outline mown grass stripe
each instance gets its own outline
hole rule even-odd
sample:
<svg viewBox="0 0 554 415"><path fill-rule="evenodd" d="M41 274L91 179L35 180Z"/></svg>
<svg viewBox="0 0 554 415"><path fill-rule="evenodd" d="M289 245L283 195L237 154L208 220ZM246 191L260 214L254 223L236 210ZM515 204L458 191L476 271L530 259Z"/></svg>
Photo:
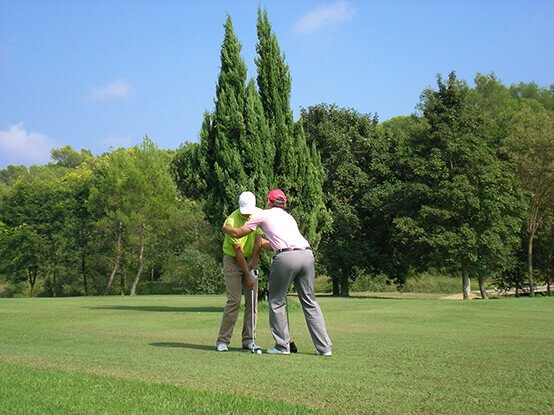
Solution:
<svg viewBox="0 0 554 415"><path fill-rule="evenodd" d="M173 385L149 382L63 370L33 368L19 365L0 363L0 413L13 415L20 414L30 415L63 414L248 414L316 414L321 412L303 407L290 405L279 401L258 399L234 393L199 391Z"/></svg>

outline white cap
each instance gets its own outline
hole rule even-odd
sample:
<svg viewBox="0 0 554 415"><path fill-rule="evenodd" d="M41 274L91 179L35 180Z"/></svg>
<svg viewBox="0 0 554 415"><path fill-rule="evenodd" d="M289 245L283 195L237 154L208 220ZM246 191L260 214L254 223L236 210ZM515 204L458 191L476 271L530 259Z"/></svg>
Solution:
<svg viewBox="0 0 554 415"><path fill-rule="evenodd" d="M256 207L256 200L255 195L251 192L247 191L242 193L239 197L239 209L241 214L248 215L255 213Z"/></svg>

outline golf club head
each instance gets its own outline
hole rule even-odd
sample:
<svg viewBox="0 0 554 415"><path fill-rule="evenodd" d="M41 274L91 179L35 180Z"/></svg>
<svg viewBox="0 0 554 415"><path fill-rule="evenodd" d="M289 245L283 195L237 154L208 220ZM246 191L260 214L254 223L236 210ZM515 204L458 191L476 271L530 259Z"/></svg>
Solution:
<svg viewBox="0 0 554 415"><path fill-rule="evenodd" d="M297 353L298 351L298 350L294 342L290 342L289 346L291 354L292 353Z"/></svg>

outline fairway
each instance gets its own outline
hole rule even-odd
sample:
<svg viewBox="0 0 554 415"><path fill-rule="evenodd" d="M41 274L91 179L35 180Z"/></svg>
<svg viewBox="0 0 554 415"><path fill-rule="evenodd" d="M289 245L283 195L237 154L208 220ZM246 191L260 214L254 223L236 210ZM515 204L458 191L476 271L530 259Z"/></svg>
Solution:
<svg viewBox="0 0 554 415"><path fill-rule="evenodd" d="M290 313L292 338L299 348L299 354L287 356L255 355L240 349L241 315L236 326L229 353L215 353L214 347L225 300L225 296L155 296L111 297L0 299L0 414L88 413L96 414L211 413L363 413L396 414L417 413L482 414L551 413L554 409L553 387L554 303L550 298L520 298L471 302L436 300L318 297L334 347L331 358L316 356L301 310L294 306ZM267 311L261 311L257 332L258 342L264 350L274 345L268 327Z"/></svg>

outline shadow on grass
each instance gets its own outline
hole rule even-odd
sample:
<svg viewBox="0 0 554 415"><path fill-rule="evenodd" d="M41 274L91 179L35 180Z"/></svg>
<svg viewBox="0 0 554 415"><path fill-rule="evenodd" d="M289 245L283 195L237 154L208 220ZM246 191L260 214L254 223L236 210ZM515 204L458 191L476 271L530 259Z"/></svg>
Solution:
<svg viewBox="0 0 554 415"><path fill-rule="evenodd" d="M197 350L214 351L216 349L215 345L207 345L193 344L177 342L155 342L148 345L156 347L173 348L181 348ZM248 352L240 348L235 348L229 347L229 351L235 351Z"/></svg>
<svg viewBox="0 0 554 415"><path fill-rule="evenodd" d="M384 295L375 295L367 294L369 295L357 294L351 294L347 297L339 296L333 296L333 294L325 293L315 293L316 298L332 298L348 300L349 299L358 299L362 298L367 299L394 299L398 300L403 299L397 296L391 295L390 296ZM288 293L287 295L291 297L298 297L297 293Z"/></svg>
<svg viewBox="0 0 554 415"><path fill-rule="evenodd" d="M418 293L386 292L354 292L347 297L337 296L327 293L316 293L316 298L333 298L346 300L351 299L368 299L391 300L417 300L438 299L447 294L431 293ZM288 295L296 297L298 295L289 293Z"/></svg>
<svg viewBox="0 0 554 415"><path fill-rule="evenodd" d="M198 350L211 351L215 351L216 348L215 345L206 345L194 344L175 342L156 342L154 343L150 343L149 346L168 348L178 348ZM236 347L229 347L229 351L231 352L252 353L248 350ZM314 355L315 357L315 352L311 353L307 352L298 352L297 355ZM264 354L266 354L264 348Z"/></svg>
<svg viewBox="0 0 554 415"><path fill-rule="evenodd" d="M101 306L97 307L88 307L89 309L96 310L110 310L133 311L160 312L184 312L182 313L191 312L213 312L222 313L225 309L222 307L180 307L158 306Z"/></svg>

